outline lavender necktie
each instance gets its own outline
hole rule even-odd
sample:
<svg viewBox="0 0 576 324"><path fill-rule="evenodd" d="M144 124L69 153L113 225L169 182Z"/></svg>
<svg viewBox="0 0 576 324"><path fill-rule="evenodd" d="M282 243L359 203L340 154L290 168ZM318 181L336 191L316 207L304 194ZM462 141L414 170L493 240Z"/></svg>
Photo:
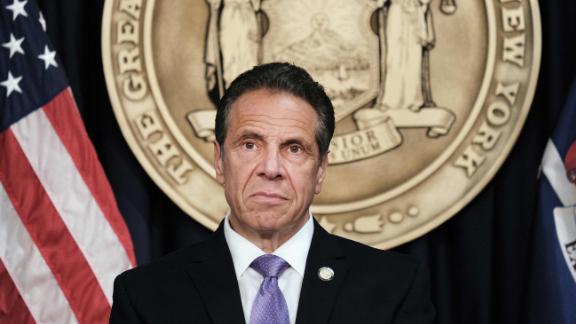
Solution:
<svg viewBox="0 0 576 324"><path fill-rule="evenodd" d="M264 279L260 287L253 304L251 314L250 324L289 324L289 315L287 305L284 297L278 285L278 277L283 271L289 267L288 263L280 257L270 254L265 254L255 259L250 266L264 277Z"/></svg>

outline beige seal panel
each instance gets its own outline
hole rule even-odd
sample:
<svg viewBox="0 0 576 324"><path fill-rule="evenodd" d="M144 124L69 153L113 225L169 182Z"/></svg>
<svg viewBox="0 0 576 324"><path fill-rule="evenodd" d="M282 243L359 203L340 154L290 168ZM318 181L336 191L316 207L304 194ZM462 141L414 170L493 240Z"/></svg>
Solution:
<svg viewBox="0 0 576 324"><path fill-rule="evenodd" d="M227 211L223 190L214 178L213 157L215 102L237 75L257 64L274 61L288 61L304 67L324 85L335 106L337 123L336 134L331 144L328 176L323 191L314 201L312 212L328 231L381 248L389 248L425 234L455 214L481 191L502 164L515 142L530 108L539 69L541 44L539 11L536 0L332 0L316 1L294 0L106 0L102 36L103 60L108 90L118 122L128 143L145 170L170 198L192 217L213 230Z"/></svg>

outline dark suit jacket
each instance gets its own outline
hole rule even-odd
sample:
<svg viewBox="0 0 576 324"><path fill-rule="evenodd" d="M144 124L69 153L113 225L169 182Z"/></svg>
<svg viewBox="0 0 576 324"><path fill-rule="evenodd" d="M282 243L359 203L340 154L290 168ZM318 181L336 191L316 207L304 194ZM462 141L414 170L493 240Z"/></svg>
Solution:
<svg viewBox="0 0 576 324"><path fill-rule="evenodd" d="M315 222L314 234L308 257L300 297L296 323L303 324L340 323L344 324L361 323L432 323L435 312L430 300L428 281L422 267L408 256L379 250L329 234ZM111 323L210 323L219 324L230 323L245 324L239 291L230 253L224 237L222 225L211 239L176 252L154 263L129 270L115 279ZM321 281L318 276L318 269L324 266L332 268L335 273L332 281Z"/></svg>

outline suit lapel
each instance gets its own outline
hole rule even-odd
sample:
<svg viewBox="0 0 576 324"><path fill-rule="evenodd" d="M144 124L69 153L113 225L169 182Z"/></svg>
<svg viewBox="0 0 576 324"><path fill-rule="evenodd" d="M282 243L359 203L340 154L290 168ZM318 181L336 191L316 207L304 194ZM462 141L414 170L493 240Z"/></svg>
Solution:
<svg viewBox="0 0 576 324"><path fill-rule="evenodd" d="M199 293L214 324L245 324L237 280L235 274L231 256L224 237L223 228L222 223L207 246L193 256L192 262L189 265L186 270L192 279Z"/></svg>
<svg viewBox="0 0 576 324"><path fill-rule="evenodd" d="M307 259L306 270L303 281L302 286L299 303L296 324L312 323L317 324L327 323L340 290L340 288L346 276L349 267L345 257L339 249L336 241L315 221L315 226L314 235ZM324 281L319 278L318 272L321 267L330 267L334 272L333 280Z"/></svg>

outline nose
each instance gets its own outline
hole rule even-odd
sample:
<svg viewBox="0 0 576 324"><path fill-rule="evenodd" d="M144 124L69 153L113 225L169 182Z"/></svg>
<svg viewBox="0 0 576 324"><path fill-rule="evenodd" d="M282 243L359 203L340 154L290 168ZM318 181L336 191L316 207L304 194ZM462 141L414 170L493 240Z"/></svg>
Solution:
<svg viewBox="0 0 576 324"><path fill-rule="evenodd" d="M283 170L280 153L277 149L268 149L265 153L259 167L259 175L271 180L279 179L283 177Z"/></svg>

